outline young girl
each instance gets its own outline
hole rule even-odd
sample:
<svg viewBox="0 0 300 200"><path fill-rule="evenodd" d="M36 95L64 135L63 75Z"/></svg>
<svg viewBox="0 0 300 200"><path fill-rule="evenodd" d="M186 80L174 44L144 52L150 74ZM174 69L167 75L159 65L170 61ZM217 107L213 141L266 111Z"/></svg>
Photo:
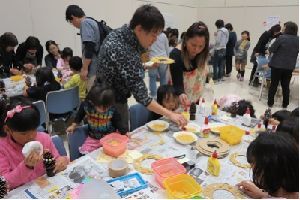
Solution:
<svg viewBox="0 0 300 200"><path fill-rule="evenodd" d="M4 129L6 136L0 139L0 175L6 179L9 189L13 189L17 187L33 180L45 174L45 170L41 155L34 151L33 151L25 158L22 153L22 149L27 142L34 141L39 141L43 145L43 149L52 153L56 161L54 172L58 172L66 169L69 159L65 157L60 156L49 135L41 132L37 132L37 128L39 125L40 115L38 109L33 105L17 105L17 106L8 111L6 116Z"/></svg>
<svg viewBox="0 0 300 200"><path fill-rule="evenodd" d="M247 50L249 49L250 45L250 33L247 31L243 31L241 34L241 40L240 40L236 43L235 50L235 60L236 70L238 71L237 78L241 81L245 80L244 79L245 67L247 63Z"/></svg>
<svg viewBox="0 0 300 200"><path fill-rule="evenodd" d="M72 71L70 68L69 63L70 60L73 56L73 50L71 48L67 47L65 47L62 52L62 54L61 56L63 60L63 62L61 66L57 66L57 69L61 72L62 76L63 77L61 77L63 81L65 81L69 80L73 72Z"/></svg>
<svg viewBox="0 0 300 200"><path fill-rule="evenodd" d="M85 99L86 95L87 88L86 81L81 80L80 76L80 72L82 67L82 60L79 56L75 56L71 58L69 62L70 66L70 68L73 72L71 79L64 84L64 88L67 89L72 87L79 86L79 96L82 101Z"/></svg>
<svg viewBox="0 0 300 200"><path fill-rule="evenodd" d="M39 68L35 74L36 80L36 85L34 86L30 86L31 84L30 82L26 82L27 86L24 89L23 95L26 97L29 97L33 99L34 100L41 100L45 101L46 100L46 96L49 91L53 91L58 90L61 88L60 83L58 83L55 79L54 75L52 71L52 68L46 67L41 67L43 68Z"/></svg>
<svg viewBox="0 0 300 200"><path fill-rule="evenodd" d="M157 91L157 102L168 110L173 111L177 110L179 106L179 98L175 91L174 87L170 85L160 85ZM154 120L161 118L162 116L153 112L151 114L151 119Z"/></svg>
<svg viewBox="0 0 300 200"><path fill-rule="evenodd" d="M291 136L287 134L277 134L261 133L249 146L247 150L247 159L251 166L253 171L253 182L247 181L243 181L237 185L240 189L250 197L254 199L275 197L278 198L286 198L299 199L299 151L298 146Z"/></svg>
<svg viewBox="0 0 300 200"><path fill-rule="evenodd" d="M71 126L68 127L67 132L72 134L73 132L83 119L86 115L88 126L88 137L80 149L79 149L82 154L86 154L93 151L101 146L99 140L107 134L118 131L122 134L125 134L125 129L121 125L120 115L119 114L114 106L115 100L114 94L112 90L108 87L104 85L97 85L93 86L87 96L85 101L81 103L80 107L78 111L75 119Z"/></svg>

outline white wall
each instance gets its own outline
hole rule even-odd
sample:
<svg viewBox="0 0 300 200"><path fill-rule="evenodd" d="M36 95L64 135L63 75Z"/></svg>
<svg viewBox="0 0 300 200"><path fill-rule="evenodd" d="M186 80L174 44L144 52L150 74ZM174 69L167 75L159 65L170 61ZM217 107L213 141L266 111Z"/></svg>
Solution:
<svg viewBox="0 0 300 200"><path fill-rule="evenodd" d="M20 43L24 41L29 35L37 36L41 41L43 46L47 40L54 40L60 44L61 49L66 46L72 47L75 55L80 55L81 50L80 41L80 37L75 34L79 31L65 21L65 9L70 4L78 4L85 12L87 16L91 16L97 19L104 19L111 27L115 28L119 27L130 20L136 8L143 4L150 3L158 7L164 16L168 25L178 28L180 32L184 31L194 22L198 20L203 20L208 26L212 35L215 30L214 22L221 17L226 22L231 22L238 34L245 29L251 31L252 47L263 30L262 24L266 17L271 15L280 16L282 22L289 20L299 23L298 16L298 0L71 0L1 0L0 13L1 22L0 23L0 34L7 31L15 33Z"/></svg>

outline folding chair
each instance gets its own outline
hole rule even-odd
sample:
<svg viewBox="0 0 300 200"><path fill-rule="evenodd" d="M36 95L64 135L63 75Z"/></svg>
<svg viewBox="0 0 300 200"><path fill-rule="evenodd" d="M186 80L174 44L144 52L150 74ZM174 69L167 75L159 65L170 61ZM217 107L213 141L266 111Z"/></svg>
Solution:
<svg viewBox="0 0 300 200"><path fill-rule="evenodd" d="M51 134L52 130L52 121L56 121L60 119L66 122L73 113L75 109L79 106L80 99L79 98L79 90L78 86L72 88L68 89L63 89L61 90L48 92L46 98L46 107L49 119L49 129L51 129ZM54 115L53 119L50 118L50 114Z"/></svg>
<svg viewBox="0 0 300 200"><path fill-rule="evenodd" d="M148 122L151 121L151 114L149 110L144 106L143 105L138 103L139 104L137 104L130 106L129 110L130 122L130 131L132 131L139 127L144 125Z"/></svg>
<svg viewBox="0 0 300 200"><path fill-rule="evenodd" d="M40 100L32 103L34 104L32 105L35 105L39 111L40 115L40 124L38 128L38 131L42 131L44 132L48 131L48 118L45 105L44 101ZM44 126L45 123L45 128Z"/></svg>
<svg viewBox="0 0 300 200"><path fill-rule="evenodd" d="M72 161L82 156L82 155L79 151L79 146L80 148L86 139L88 135L88 125L84 125L84 126L79 127L75 129L73 133L69 133L67 134L68 146L69 144L70 161Z"/></svg>
<svg viewBox="0 0 300 200"><path fill-rule="evenodd" d="M56 135L51 137L52 141L54 144L56 148L61 156L67 156L67 154L66 149L65 149L63 140L60 136Z"/></svg>

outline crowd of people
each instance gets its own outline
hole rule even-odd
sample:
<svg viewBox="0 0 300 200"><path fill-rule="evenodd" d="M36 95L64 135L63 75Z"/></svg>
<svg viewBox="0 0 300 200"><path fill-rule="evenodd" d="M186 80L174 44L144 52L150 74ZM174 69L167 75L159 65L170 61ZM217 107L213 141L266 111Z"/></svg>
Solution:
<svg viewBox="0 0 300 200"><path fill-rule="evenodd" d="M88 124L88 137L80 149L83 155L100 147L99 139L109 133L117 131L124 135L129 132L129 114L127 101L131 95L151 112L153 120L164 116L183 128L188 122L183 115L176 112L179 107L188 108L193 102L198 103L202 96L209 72L207 61L210 56L212 60L214 82L221 82L232 75L232 60L235 56L236 77L240 81L244 81L250 43L250 31L242 31L239 40L231 24L220 19L216 21L215 43L211 46L209 30L205 22L199 21L194 23L179 37L178 29L165 28L165 21L162 14L155 6L143 5L136 10L129 23L110 32L107 36L103 34L103 27L94 19L86 16L84 11L77 5L69 5L66 10L66 20L80 31L82 46L82 56L73 56L73 50L66 46L61 52L58 44L52 40L46 41L45 48L48 53L44 58L46 66L42 66L43 48L36 36L30 36L22 43L18 45L18 40L13 33L7 32L0 36L0 74L1 78L25 74L35 76L36 84L27 77L23 96L32 101L41 100L45 101L48 92L78 86L81 103L74 121L67 130L70 134L84 122ZM247 152L247 159L253 170L253 182L243 181L237 186L250 197L257 198L277 197L288 198L298 198L299 186L299 151L298 147L299 131L299 109L292 112L283 110L274 114L268 123L276 123L278 128L274 134L262 133L249 145ZM36 132L39 125L39 113L34 105L27 102L11 103L1 97L0 112L1 137L0 142L0 173L8 182L11 190L44 174L40 155L33 153L25 159L22 154L22 147L28 142L34 140L40 141L56 158L55 172L63 171L69 162L68 158L59 155L50 138L46 133ZM269 73L270 85L268 96L268 106L272 107L279 82L281 83L283 94L282 108L289 106L289 84L295 67L299 49L298 26L293 22L285 22L283 28L278 24L262 34L253 50L251 58L253 65L250 81L259 84L254 74L259 70ZM253 104L240 97L225 96L218 101L220 108L230 112L232 106L238 106L237 114L242 115L250 108L252 117L256 117ZM147 52L150 58L160 56L172 58L175 62L169 65L156 63L147 68L149 75L149 91L144 80L146 67L141 60L141 54ZM156 87L156 80L159 75L160 87ZM55 77L53 69L59 71L59 76ZM277 39L270 45L271 39Z"/></svg>

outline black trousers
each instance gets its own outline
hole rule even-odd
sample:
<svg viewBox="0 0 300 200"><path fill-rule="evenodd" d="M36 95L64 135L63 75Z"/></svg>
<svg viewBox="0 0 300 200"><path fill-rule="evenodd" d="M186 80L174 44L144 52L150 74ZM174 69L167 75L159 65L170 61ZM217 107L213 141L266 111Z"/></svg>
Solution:
<svg viewBox="0 0 300 200"><path fill-rule="evenodd" d="M257 61L253 62L253 66L250 77L250 83L251 81L254 77L255 71L256 73L257 66L257 62L255 62ZM256 76L256 80L255 78L254 82L258 82L259 80Z"/></svg>
<svg viewBox="0 0 300 200"><path fill-rule="evenodd" d="M268 105L271 106L274 104L274 97L277 91L277 88L280 81L282 89L283 97L283 101L282 106L285 107L289 105L289 95L290 91L289 86L292 75L293 70L289 70L273 68L271 66L271 84L269 89L268 98Z"/></svg>
<svg viewBox="0 0 300 200"><path fill-rule="evenodd" d="M228 74L232 72L232 57L234 57L230 55L226 55L226 70L225 74Z"/></svg>

